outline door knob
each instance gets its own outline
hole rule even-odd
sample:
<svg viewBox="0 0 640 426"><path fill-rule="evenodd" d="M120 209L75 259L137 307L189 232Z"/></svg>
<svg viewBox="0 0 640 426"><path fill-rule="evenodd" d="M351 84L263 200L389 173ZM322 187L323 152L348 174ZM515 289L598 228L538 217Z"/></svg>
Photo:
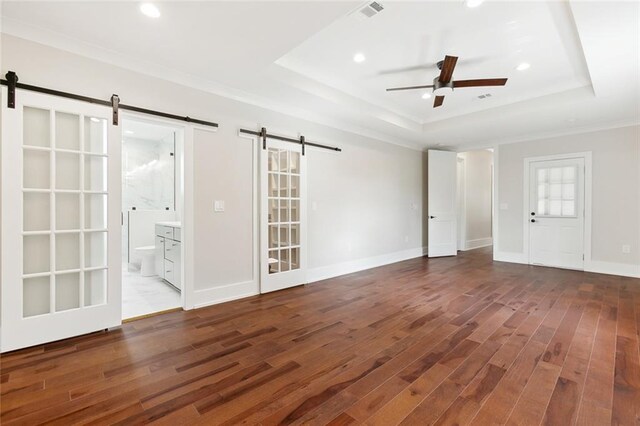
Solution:
<svg viewBox="0 0 640 426"><path fill-rule="evenodd" d="M529 220L533 223L534 223L537 221L534 219Z"/></svg>
<svg viewBox="0 0 640 426"><path fill-rule="evenodd" d="M429 216L430 219L434 219L437 217L433 216Z"/></svg>
<svg viewBox="0 0 640 426"><path fill-rule="evenodd" d="M531 216L535 216L535 212L531 212Z"/></svg>

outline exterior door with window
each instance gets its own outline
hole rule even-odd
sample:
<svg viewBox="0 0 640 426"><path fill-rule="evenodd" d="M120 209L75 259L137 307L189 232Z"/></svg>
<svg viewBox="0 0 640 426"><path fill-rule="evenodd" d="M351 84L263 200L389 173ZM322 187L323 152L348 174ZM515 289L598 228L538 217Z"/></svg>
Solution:
<svg viewBox="0 0 640 426"><path fill-rule="evenodd" d="M118 127L110 124L111 110L106 107L25 91L18 90L15 109L6 108L6 90L2 91L2 289L1 299L2 315L1 348L3 352L75 336L119 325L121 321L120 276L119 260L120 140Z"/></svg>
<svg viewBox="0 0 640 426"><path fill-rule="evenodd" d="M301 146L285 142L267 139L267 148L261 150L261 259L261 293L274 291L306 283L306 158L301 151Z"/></svg>
<svg viewBox="0 0 640 426"><path fill-rule="evenodd" d="M585 171L584 158L530 162L529 174L530 196L528 223L529 229L529 263L540 265L580 270L584 268L584 211Z"/></svg>

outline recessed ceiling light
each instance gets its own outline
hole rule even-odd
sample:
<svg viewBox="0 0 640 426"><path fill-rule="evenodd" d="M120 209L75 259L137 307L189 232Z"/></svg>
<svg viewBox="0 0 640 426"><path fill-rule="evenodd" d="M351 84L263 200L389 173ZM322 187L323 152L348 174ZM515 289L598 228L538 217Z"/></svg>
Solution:
<svg viewBox="0 0 640 426"><path fill-rule="evenodd" d="M366 59L365 55L362 53L356 53L353 58L354 62L359 63L361 63L365 61Z"/></svg>
<svg viewBox="0 0 640 426"><path fill-rule="evenodd" d="M140 11L145 15L152 18L156 18L160 17L160 12L158 8L154 5L151 3L142 3L140 6Z"/></svg>
<svg viewBox="0 0 640 426"><path fill-rule="evenodd" d="M422 95L422 99L428 99L432 97L430 96L432 96L430 92L427 92Z"/></svg>
<svg viewBox="0 0 640 426"><path fill-rule="evenodd" d="M466 7L473 8L480 6L484 1L485 0L465 0Z"/></svg>
<svg viewBox="0 0 640 426"><path fill-rule="evenodd" d="M524 62L520 64L515 68L519 71L523 71L526 70L530 68L530 64L525 62Z"/></svg>

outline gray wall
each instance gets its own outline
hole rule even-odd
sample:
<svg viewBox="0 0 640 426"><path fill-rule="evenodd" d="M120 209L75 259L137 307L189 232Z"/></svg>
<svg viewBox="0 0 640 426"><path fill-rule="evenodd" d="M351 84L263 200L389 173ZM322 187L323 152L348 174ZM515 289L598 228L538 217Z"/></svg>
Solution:
<svg viewBox="0 0 640 426"><path fill-rule="evenodd" d="M499 146L498 151L498 175L497 204L508 203L508 210L497 210L499 225L497 247L499 252L516 253L523 253L523 174L525 158L558 154L591 151L593 165L592 216L592 260L625 264L640 264L640 126L632 126L620 128ZM627 254L622 253L622 247L625 243L631 245L631 253Z"/></svg>

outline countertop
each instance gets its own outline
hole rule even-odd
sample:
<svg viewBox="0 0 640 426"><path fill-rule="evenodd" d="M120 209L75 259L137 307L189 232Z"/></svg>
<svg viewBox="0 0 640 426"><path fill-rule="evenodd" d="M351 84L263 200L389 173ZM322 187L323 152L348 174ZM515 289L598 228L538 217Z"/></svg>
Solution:
<svg viewBox="0 0 640 426"><path fill-rule="evenodd" d="M175 221L168 221L164 222L156 222L156 225L166 226L176 228L181 228L181 222Z"/></svg>

